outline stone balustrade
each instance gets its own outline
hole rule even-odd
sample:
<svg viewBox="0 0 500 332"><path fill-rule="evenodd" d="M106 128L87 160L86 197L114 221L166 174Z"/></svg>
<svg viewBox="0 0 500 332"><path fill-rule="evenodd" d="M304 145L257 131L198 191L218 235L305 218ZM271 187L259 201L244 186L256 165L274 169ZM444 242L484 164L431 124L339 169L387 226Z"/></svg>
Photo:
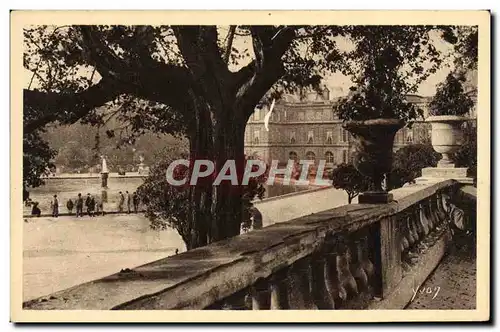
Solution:
<svg viewBox="0 0 500 332"><path fill-rule="evenodd" d="M447 224L449 220L443 198L446 194L457 206L461 191L460 184L452 179L433 183L412 185L392 191L395 201L380 205L358 204L347 205L280 223L131 269L125 269L116 274L24 303L24 309L89 309L93 310L216 309L240 310L291 309L403 309L412 297L412 290L421 285L439 262L450 239Z"/></svg>

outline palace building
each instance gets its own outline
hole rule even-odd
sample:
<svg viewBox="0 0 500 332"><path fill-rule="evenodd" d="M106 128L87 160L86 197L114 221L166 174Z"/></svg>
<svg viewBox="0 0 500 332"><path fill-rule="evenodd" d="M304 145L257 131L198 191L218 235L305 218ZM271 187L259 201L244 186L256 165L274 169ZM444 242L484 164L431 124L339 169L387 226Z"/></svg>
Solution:
<svg viewBox="0 0 500 332"><path fill-rule="evenodd" d="M330 98L330 91L325 87L321 93L311 91L300 96L292 95L286 95L281 101L277 102L269 118L267 131L265 125L265 117L269 110L268 106L261 109L256 109L248 121L245 133L245 154L259 158L269 163L273 160L279 160L281 164L286 164L289 159L300 160L325 160L328 168L333 168L338 164L350 162L350 143L352 139L351 134L342 128L342 122L335 112L334 107L340 98ZM430 125L422 121L416 121L411 128L402 128L396 135L394 145L395 150L409 144L422 143L430 139ZM416 95L407 95L408 100L414 103L424 111L424 119L428 114L428 105L430 98ZM475 109L473 113L475 118Z"/></svg>

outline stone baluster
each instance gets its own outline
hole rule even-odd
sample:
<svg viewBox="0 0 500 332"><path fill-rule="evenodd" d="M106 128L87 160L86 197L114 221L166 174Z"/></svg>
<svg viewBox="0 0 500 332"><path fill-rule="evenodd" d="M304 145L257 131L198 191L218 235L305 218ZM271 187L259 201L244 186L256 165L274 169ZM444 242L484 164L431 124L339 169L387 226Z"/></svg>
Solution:
<svg viewBox="0 0 500 332"><path fill-rule="evenodd" d="M408 234L407 232L408 237L409 247L411 248L416 241L415 237L412 230L410 226L409 219L407 216L404 216L403 221L404 219L405 229L406 227Z"/></svg>
<svg viewBox="0 0 500 332"><path fill-rule="evenodd" d="M427 236L430 232L430 225L426 221L428 220L423 220L421 217L421 208L422 208L420 204L416 204L412 209L412 211L413 217L423 230L423 237Z"/></svg>
<svg viewBox="0 0 500 332"><path fill-rule="evenodd" d="M339 276L337 269L337 265L339 254L337 253L329 253L325 255L327 256L325 268L324 273L325 271L326 288L328 293L330 297L333 302L334 308L342 307L348 298L348 294L346 288L340 283Z"/></svg>
<svg viewBox="0 0 500 332"><path fill-rule="evenodd" d="M398 217L397 222L399 229L399 230L401 237L401 245L400 243L401 250L400 250L402 253L406 251L410 246L409 237L410 237L408 228L407 223L405 218Z"/></svg>
<svg viewBox="0 0 500 332"><path fill-rule="evenodd" d="M407 215L407 219L408 227L410 231L410 233L413 239L411 246L413 246L419 242L419 237L415 224L414 219L410 216L412 215Z"/></svg>
<svg viewBox="0 0 500 332"><path fill-rule="evenodd" d="M271 276L270 281L270 310L277 310L290 309L288 301L288 277L287 273L288 271L288 267L280 270L276 272Z"/></svg>
<svg viewBox="0 0 500 332"><path fill-rule="evenodd" d="M312 295L312 279L311 260L309 256L294 263L291 268L289 277L291 282L288 301L293 309L318 309L314 302Z"/></svg>
<svg viewBox="0 0 500 332"><path fill-rule="evenodd" d="M422 203L419 203L420 217L423 223L427 225L430 232L432 232L434 228L434 226L432 223L431 219L428 217L426 205Z"/></svg>
<svg viewBox="0 0 500 332"><path fill-rule="evenodd" d="M368 291L370 284L370 280L373 276L374 272L374 267L373 263L369 259L368 254L368 250L367 237L363 236L354 242L355 246L356 256L354 268L353 275L357 283L358 290L363 291Z"/></svg>
<svg viewBox="0 0 500 332"><path fill-rule="evenodd" d="M435 228L440 225L440 221L436 213L436 210L435 210L432 197L428 199L427 199L425 203L427 206L430 218Z"/></svg>
<svg viewBox="0 0 500 332"><path fill-rule="evenodd" d="M414 213L414 211L413 207L410 207L407 212L410 219L415 228L416 232L417 232L419 241L420 241L425 237L426 233L426 228L424 224L420 218L416 218L416 213Z"/></svg>
<svg viewBox="0 0 500 332"><path fill-rule="evenodd" d="M349 258L350 254L344 238L339 236L336 240L336 245L335 245L337 254L336 259L336 265L339 295L345 290L345 295L346 293L348 299L355 297L359 294L357 286L356 281L350 270L350 260Z"/></svg>
<svg viewBox="0 0 500 332"><path fill-rule="evenodd" d="M436 203L437 211L439 218L441 222L445 222L447 218L447 214L446 210L444 206L443 198L443 194L440 192L439 191L436 195Z"/></svg>
<svg viewBox="0 0 500 332"><path fill-rule="evenodd" d="M436 212L434 208L433 201L432 197L431 197L427 199L425 203L427 206L430 219L434 225L435 229L440 223L439 218L436 217L438 216L434 213Z"/></svg>
<svg viewBox="0 0 500 332"><path fill-rule="evenodd" d="M418 233L417 228L417 224L414 218L413 219L411 215L409 215L408 219L408 223L410 230L415 240L408 251L405 256L405 258L411 265L415 264L415 263L418 258L418 249L422 239L423 239Z"/></svg>
<svg viewBox="0 0 500 332"><path fill-rule="evenodd" d="M252 300L252 310L270 310L270 301L271 295L269 287L267 280L260 279L252 286L250 292Z"/></svg>
<svg viewBox="0 0 500 332"><path fill-rule="evenodd" d="M333 295L329 292L327 288L328 280L330 278L330 274L328 270L331 264L326 262L329 260L335 260L331 257L330 253L328 258L327 255L320 256L316 254L312 259L311 265L312 275L312 294L314 302L318 309L335 309L335 301Z"/></svg>

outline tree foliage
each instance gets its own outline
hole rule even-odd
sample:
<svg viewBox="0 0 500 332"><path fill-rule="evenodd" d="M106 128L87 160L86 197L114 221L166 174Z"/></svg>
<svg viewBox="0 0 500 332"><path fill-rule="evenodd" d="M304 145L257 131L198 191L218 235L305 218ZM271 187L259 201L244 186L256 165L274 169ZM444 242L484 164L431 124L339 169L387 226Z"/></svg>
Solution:
<svg viewBox="0 0 500 332"><path fill-rule="evenodd" d="M421 170L426 167L436 167L437 163L441 157L440 153L435 152L430 144L412 144L404 147L395 152L393 156L393 162L391 172L387 174L387 190L392 190L401 187L407 183L412 183L414 180L422 175ZM345 190L348 195L348 203L350 204L354 198L364 191L370 190L370 179L359 173L352 164L342 164L332 171L333 187ZM468 160L466 156L463 156L464 160Z"/></svg>
<svg viewBox="0 0 500 332"><path fill-rule="evenodd" d="M50 170L55 166L51 161L57 152L50 148L46 142L41 137L39 131L34 132L30 133L23 136L23 191L27 191L29 187L34 187L42 185L44 182L42 176L50 174ZM23 193L23 198L27 199L27 193Z"/></svg>
<svg viewBox="0 0 500 332"><path fill-rule="evenodd" d="M465 115L470 111L474 104L473 100L469 95L465 93L464 87L465 77L464 73L449 73L444 82L440 83L437 88L436 93L429 104L430 114L435 116L440 115L452 115L461 116Z"/></svg>
<svg viewBox="0 0 500 332"><path fill-rule="evenodd" d="M468 167L468 176L472 177L475 185L477 182L477 127L472 122L467 122L463 129L464 131L464 142L452 157L452 159L457 167Z"/></svg>
<svg viewBox="0 0 500 332"><path fill-rule="evenodd" d="M370 179L364 176L351 164L342 163L335 168L332 173L331 177L333 186L337 189L341 189L345 190L348 196L348 203L351 204L352 200L362 192L369 190L371 181Z"/></svg>
<svg viewBox="0 0 500 332"><path fill-rule="evenodd" d="M425 26L374 26L370 27L358 27L353 29L351 36L357 46L350 54L349 60L350 64L349 68L360 68L354 74L354 84L349 95L341 99L336 107L341 120L363 120L379 118L392 118L401 119L407 122L423 115L423 111L406 100L406 95L417 91L418 86L441 66L443 59L431 39L431 32L435 31L435 27Z"/></svg>
<svg viewBox="0 0 500 332"><path fill-rule="evenodd" d="M428 144L411 144L403 147L394 153L393 158L393 163L391 172L387 176L387 184L388 190L396 189L407 183L411 183L418 177L422 176L422 169L426 167L436 167L437 163L441 158L440 154L434 151L432 145Z"/></svg>
<svg viewBox="0 0 500 332"><path fill-rule="evenodd" d="M100 171L101 160L100 156L105 155L110 172L127 171L135 171L142 158L146 165L154 163L154 155L167 146L180 144L181 139L166 134L156 133L146 133L134 140L125 141L118 135L109 137L107 132L122 124L116 122L107 126L96 127L78 122L71 125L49 126L42 136L57 153L54 159L55 166L64 172L89 172L89 170L96 172Z"/></svg>

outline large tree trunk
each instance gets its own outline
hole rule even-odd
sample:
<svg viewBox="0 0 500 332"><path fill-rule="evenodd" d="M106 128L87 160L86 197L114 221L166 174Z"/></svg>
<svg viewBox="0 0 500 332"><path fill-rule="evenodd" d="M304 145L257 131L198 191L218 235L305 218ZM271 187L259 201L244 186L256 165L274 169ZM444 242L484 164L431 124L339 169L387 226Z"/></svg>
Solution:
<svg viewBox="0 0 500 332"><path fill-rule="evenodd" d="M240 184L242 179L245 165L244 146L244 136L245 124L230 117L225 117L219 120L224 124L215 126L214 145L216 156L215 162L217 175L225 163L229 160L235 160L238 184L234 185L228 180L224 180L217 186L213 186L213 192L212 213L213 215L211 231L211 241L217 241L234 236L239 235L243 216L243 203L242 198L243 192L243 188Z"/></svg>
<svg viewBox="0 0 500 332"><path fill-rule="evenodd" d="M191 186L188 181L189 191L190 209L189 213L190 235L190 243L186 245L190 249L206 245L210 242L210 236L209 231L211 222L212 186L210 182L203 179L198 181L196 185ZM213 160L213 146L212 148L213 134L211 120L207 105L205 101L198 97L195 93L191 91L191 99L193 104L194 118L194 122L189 134L190 146L190 158L191 170L196 160Z"/></svg>
<svg viewBox="0 0 500 332"><path fill-rule="evenodd" d="M195 121L189 134L190 144L190 152L191 166L197 160L211 160L215 166L214 175L198 179L195 185L189 187L190 195L190 209L191 241L188 247L194 248L231 237L239 234L243 215L243 202L242 198L243 188L240 184L243 176L245 164L244 147L244 134L246 123L245 112L237 112L233 109L231 99L216 104L206 101L201 95L192 93L191 97L194 105ZM228 160L235 161L238 182L237 186L233 184L228 179L214 186L215 179Z"/></svg>

